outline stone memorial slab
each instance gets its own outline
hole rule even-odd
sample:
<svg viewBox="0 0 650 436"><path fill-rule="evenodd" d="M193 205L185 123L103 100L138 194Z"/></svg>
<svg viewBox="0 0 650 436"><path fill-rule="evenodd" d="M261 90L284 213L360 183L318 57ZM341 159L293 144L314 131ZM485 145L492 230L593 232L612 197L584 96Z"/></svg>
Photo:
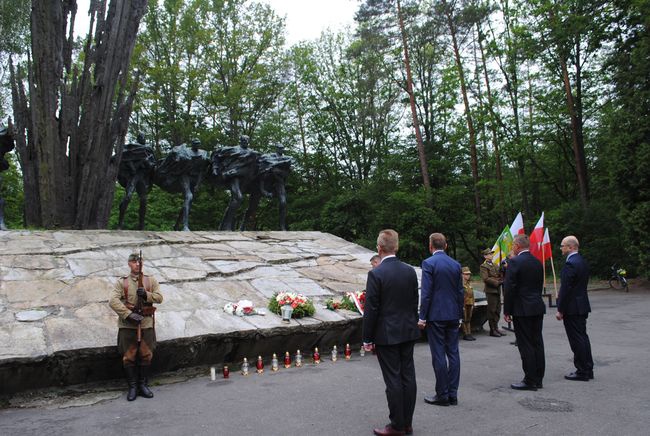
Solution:
<svg viewBox="0 0 650 436"><path fill-rule="evenodd" d="M326 322L337 322L347 320L342 314L337 311L333 311L326 308L324 305L320 304L321 305L317 305L315 314L314 314L313 318L319 321Z"/></svg>
<svg viewBox="0 0 650 436"><path fill-rule="evenodd" d="M0 293L6 299L7 303L17 308L34 307L32 306L49 305L43 302L51 296L66 288L69 285L59 280L37 280L29 281L5 280L0 281Z"/></svg>
<svg viewBox="0 0 650 436"><path fill-rule="evenodd" d="M221 309L198 309L193 314L186 322L186 330L188 336L198 336L203 335L255 329L254 325L247 321L253 317L262 316L256 315L241 317L227 314Z"/></svg>
<svg viewBox="0 0 650 436"><path fill-rule="evenodd" d="M214 261L207 261L214 269L224 276L228 276L235 275L242 272L247 272L264 265L264 263L255 261L248 261L226 260L216 260Z"/></svg>
<svg viewBox="0 0 650 436"><path fill-rule="evenodd" d="M237 232L224 231L220 232L192 232L201 236L205 239L209 241L215 241L219 242L230 241L248 241L252 238L246 235L251 233L249 232Z"/></svg>
<svg viewBox="0 0 650 436"><path fill-rule="evenodd" d="M107 277L84 277L50 295L40 300L44 305L53 305L71 307L79 307L98 302L107 302L115 283Z"/></svg>
<svg viewBox="0 0 650 436"><path fill-rule="evenodd" d="M18 323L11 325L6 324L0 325L0 345L0 359L26 358L27 357L37 358L46 354L47 350L45 336L43 328L35 323Z"/></svg>
<svg viewBox="0 0 650 436"><path fill-rule="evenodd" d="M233 303L242 299L246 299L252 301L255 307L266 307L269 299L259 292L247 281L243 281L224 279L215 279L200 283L195 283L191 284L192 288L205 295L213 300L213 304L224 305L229 302Z"/></svg>
<svg viewBox="0 0 650 436"><path fill-rule="evenodd" d="M188 337L186 334L186 325L187 321L192 315L194 311L192 310L185 310L165 311L161 309L156 312L156 336L159 341L170 340Z"/></svg>
<svg viewBox="0 0 650 436"><path fill-rule="evenodd" d="M164 300L156 312L156 335L168 353L183 353L189 343L197 343L247 352L262 346L268 341L258 342L260 335L273 344L287 340L307 349L314 346L314 339L358 341L359 329L359 314L347 311L330 311L324 308L324 301L330 297L340 298L345 292L362 290L365 286L371 251L334 236L318 232L189 232L99 231L18 231L0 232L0 275L0 383L8 382L16 371L14 357L32 359L39 383L50 377L67 377L78 382L80 376L98 377L97 372L84 369L89 360L105 359L119 366L119 359L115 355L117 316L107 304L118 278L129 273L127 258L130 253L142 249L144 257L144 271L158 278ZM274 293L282 291L298 292L312 298L317 309L314 316L286 324L267 310L268 300ZM256 308L266 310L268 315L238 317L224 313L223 306L242 299L251 300ZM65 352L66 365L72 365L68 371L49 371L50 365L60 365L56 352ZM32 322L19 322L17 314L31 310L41 311ZM52 379L51 384L66 384L64 379ZM156 362L162 370L166 362ZM11 382L12 390L21 385ZM240 340L249 342L237 345Z"/></svg>
<svg viewBox="0 0 650 436"><path fill-rule="evenodd" d="M268 313L264 316L251 316L245 317L245 321L250 324L251 324L253 329L271 329L279 327L287 327L290 325L283 323L280 316L270 312L266 312Z"/></svg>
<svg viewBox="0 0 650 436"><path fill-rule="evenodd" d="M294 289L289 288L285 282L281 280L277 279L270 278L268 279L255 279L250 282L253 287L267 299L272 297L274 293L282 292L286 291L299 292Z"/></svg>
<svg viewBox="0 0 650 436"><path fill-rule="evenodd" d="M47 338L48 348L48 352L55 352L65 350L113 346L116 342L116 319L111 319L115 324L111 326L108 318L104 319L84 318L82 323L78 319L63 317L49 317L44 320L45 326L44 331Z"/></svg>

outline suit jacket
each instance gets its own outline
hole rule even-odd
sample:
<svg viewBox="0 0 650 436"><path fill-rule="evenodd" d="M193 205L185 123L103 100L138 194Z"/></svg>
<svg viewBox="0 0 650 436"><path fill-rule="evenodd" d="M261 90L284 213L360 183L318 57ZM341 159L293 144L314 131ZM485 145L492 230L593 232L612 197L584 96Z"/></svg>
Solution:
<svg viewBox="0 0 650 436"><path fill-rule="evenodd" d="M557 307L559 312L565 315L585 315L589 313L591 309L587 292L587 287L589 276L589 268L587 263L579 253L569 256L561 273L561 285L558 297Z"/></svg>
<svg viewBox="0 0 650 436"><path fill-rule="evenodd" d="M443 252L439 251L423 261L421 266L422 272L420 309L420 319L428 321L444 321L459 320L463 318L464 289L460 264Z"/></svg>
<svg viewBox="0 0 650 436"><path fill-rule="evenodd" d="M544 315L546 308L542 297L543 289L543 268L541 262L534 257L530 252L523 252L511 259L508 263L504 284L504 314L515 316L531 316Z"/></svg>
<svg viewBox="0 0 650 436"><path fill-rule="evenodd" d="M418 291L418 281L414 268L400 261L396 258L392 257L383 260L380 265L368 273L363 320L363 341L367 343L374 343L378 345L394 345L420 338L420 332L417 325Z"/></svg>

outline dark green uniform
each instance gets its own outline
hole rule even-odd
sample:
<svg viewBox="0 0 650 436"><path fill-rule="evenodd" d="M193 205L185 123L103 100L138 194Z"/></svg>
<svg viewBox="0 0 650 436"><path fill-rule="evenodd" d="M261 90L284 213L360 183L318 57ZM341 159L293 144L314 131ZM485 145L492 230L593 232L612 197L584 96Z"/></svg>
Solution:
<svg viewBox="0 0 650 436"><path fill-rule="evenodd" d="M500 335L498 329L498 324L500 317L501 309L500 286L502 283L502 276L500 272L499 267L491 262L486 260L480 267L480 274L485 286L484 291L486 294L488 305L488 319L491 336Z"/></svg>

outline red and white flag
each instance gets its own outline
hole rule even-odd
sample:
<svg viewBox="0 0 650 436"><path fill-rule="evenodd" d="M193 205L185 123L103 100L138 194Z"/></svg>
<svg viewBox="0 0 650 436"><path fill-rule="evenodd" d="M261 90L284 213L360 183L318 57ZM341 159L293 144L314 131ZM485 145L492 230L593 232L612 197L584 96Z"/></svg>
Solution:
<svg viewBox="0 0 650 436"><path fill-rule="evenodd" d="M550 238L548 228L545 228L543 242L542 241L543 252L543 256L544 260L553 258L552 257L552 250Z"/></svg>
<svg viewBox="0 0 650 436"><path fill-rule="evenodd" d="M542 251L542 246L544 242L544 212L542 212L541 216L535 227L530 235L530 253L537 258L540 262L544 262L546 255Z"/></svg>
<svg viewBox="0 0 650 436"><path fill-rule="evenodd" d="M513 222L510 227L510 231L513 238L518 234L525 234L524 227L522 214L520 211L515 218Z"/></svg>

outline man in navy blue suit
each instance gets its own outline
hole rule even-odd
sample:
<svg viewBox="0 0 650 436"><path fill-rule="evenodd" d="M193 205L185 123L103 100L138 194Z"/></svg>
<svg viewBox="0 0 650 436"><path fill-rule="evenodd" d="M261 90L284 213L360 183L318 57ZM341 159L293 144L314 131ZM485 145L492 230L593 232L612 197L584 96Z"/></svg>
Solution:
<svg viewBox="0 0 650 436"><path fill-rule="evenodd" d="M388 229L380 231L377 241L377 250L382 262L368 273L366 288L366 299L363 318L363 346L366 351L371 351L374 346L386 387L386 394L388 403L390 423L385 428L373 429L376 435L396 435L413 434L412 419L415 406L417 390L413 357L414 342L421 337L418 328L418 282L414 268L398 260L396 256L399 245L398 233L393 230Z"/></svg>
<svg viewBox="0 0 650 436"><path fill-rule="evenodd" d="M457 394L460 375L460 359L458 346L459 340L459 325L463 318L464 289L460 264L445 253L447 243L444 235L440 233L432 233L429 238L429 248L432 255L423 261L421 266L422 272L420 310L418 325L421 329L426 329L429 344L432 356L433 367L436 380L436 395L424 397L426 403L442 406L458 405Z"/></svg>
<svg viewBox="0 0 650 436"><path fill-rule="evenodd" d="M529 250L530 242L527 235L515 235L512 250L515 255L508 263L504 284L504 319L508 322L513 321L517 345L521 356L524 378L521 382L511 384L511 388L519 390L530 390L535 391L541 387L545 371L545 358L543 338L542 334L543 320L546 308L542 298L543 286L543 268L541 262L532 255Z"/></svg>
<svg viewBox="0 0 650 436"><path fill-rule="evenodd" d="M565 379L575 381L587 381L594 378L593 373L593 361L590 342L586 329L587 318L591 309L587 292L587 286L589 278L589 268L587 263L578 251L579 247L578 239L574 236L567 236L562 241L560 247L563 255L567 256L565 265L561 273L561 285L558 297L556 318L563 321L571 349L574 354L574 363L576 371L565 376Z"/></svg>

